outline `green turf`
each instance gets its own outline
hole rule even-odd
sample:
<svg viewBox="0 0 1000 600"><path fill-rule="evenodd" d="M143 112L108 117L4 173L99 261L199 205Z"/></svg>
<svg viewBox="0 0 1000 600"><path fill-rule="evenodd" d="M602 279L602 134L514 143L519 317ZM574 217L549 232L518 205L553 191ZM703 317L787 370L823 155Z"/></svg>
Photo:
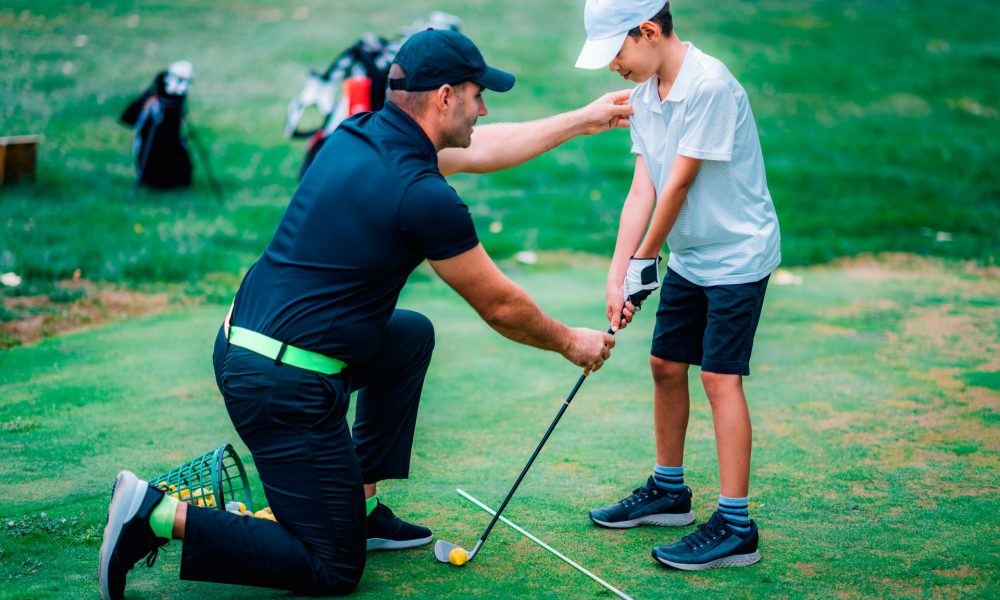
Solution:
<svg viewBox="0 0 1000 600"><path fill-rule="evenodd" d="M994 597L1000 589L996 491L1000 482L1000 398L996 392L997 279L925 263L888 269L873 263L853 267L804 269L802 287L771 286L756 345L752 376L746 382L755 428L751 512L761 526L763 562L751 568L689 575L665 570L653 563L648 549L692 529L609 531L590 526L585 510L617 499L644 480L652 465L651 386L645 361L653 315L642 311L635 326L623 331L611 363L585 384L507 510L506 516L633 597ZM96 592L95 563L111 481L122 466L152 477L224 441L238 442L212 380L209 348L225 306L215 305L64 336L0 354L0 479L4 481L0 518L0 597L37 598ZM383 485L383 498L399 513L431 526L439 537L471 547L489 517L453 492L456 486L497 507L579 373L557 356L517 346L495 335L442 283L431 280L410 287L401 305L426 312L436 324L438 343L420 411L411 480ZM602 588L501 524L472 564L460 570L436 563L429 548L371 555L357 597L554 597L609 598ZM511 273L556 316L575 324L600 325L602 266L589 260L545 257L539 268ZM685 463L698 518L705 519L713 505L718 486L710 412L696 375L692 373L693 409ZM153 570L140 569L128 580L132 597L246 598L247 590L176 581L180 544L170 544ZM258 499L262 494L253 467L249 467Z"/></svg>
<svg viewBox="0 0 1000 600"><path fill-rule="evenodd" d="M653 459L646 355L652 312L623 334L613 362L585 386L506 513L510 518L634 597L996 597L1000 592L998 540L1000 423L997 278L957 266L905 262L803 270L805 286L770 288L748 388L756 428L751 511L762 527L764 562L749 569L689 575L660 570L648 556L650 545L669 541L675 532L595 530L586 520L586 509L620 498L646 477ZM5 0L0 7L0 135L42 133L38 182L0 188L0 272L16 271L26 283L2 296L44 293L57 303L72 303L78 293L52 284L79 269L85 279L198 295L222 303L267 241L292 191L303 147L282 137L285 108L311 68L320 68L366 29L386 34L435 8L457 13L490 61L520 77L512 94L487 96L488 121L542 117L623 86L612 74L570 69L582 40L579 0L377 4L358 0L275 2ZM784 265L810 264L869 251L898 251L994 264L1000 244L1000 196L997 185L1000 53L994 31L1000 8L983 0L843 2L800 0L678 2L674 4L680 35L726 62L748 91L762 137L770 187L782 222ZM209 348L225 305L212 303L0 352L0 598L94 597L96 557L111 480L121 466L152 476L226 441L238 442L212 380ZM496 507L577 377L558 357L523 349L492 334L439 282L420 272L403 302L432 316L440 336L419 421L412 481L384 486L386 501L450 541L471 545L489 519L452 491L457 486ZM631 168L626 132L572 141L559 150L506 173L450 178L469 204L487 249L501 258L520 250L571 249L608 257ZM358 597L611 597L603 589L500 524L477 560L462 571L434 563L429 548L371 556ZM227 196L217 204L199 168L191 191L140 195L132 201L131 133L116 123L117 115L158 69L182 57L197 69L190 107ZM555 314L576 324L600 326L603 259L546 255L536 268L505 267ZM718 491L710 413L693 374L694 404L686 463L698 517L705 518ZM264 591L176 582L179 546L170 546L152 571L140 570L129 580L132 597L244 598ZM10 309L0 304L0 323L34 314Z"/></svg>

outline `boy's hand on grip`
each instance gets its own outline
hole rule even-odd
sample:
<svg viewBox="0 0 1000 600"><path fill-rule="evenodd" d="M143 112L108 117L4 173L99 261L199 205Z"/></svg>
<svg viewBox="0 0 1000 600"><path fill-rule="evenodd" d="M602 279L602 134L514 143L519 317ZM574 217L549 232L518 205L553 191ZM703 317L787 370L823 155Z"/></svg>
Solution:
<svg viewBox="0 0 1000 600"><path fill-rule="evenodd" d="M653 258L640 258L632 257L629 262L623 288L623 297L626 302L631 303L637 311L645 299L660 286L658 267L662 257L657 256Z"/></svg>

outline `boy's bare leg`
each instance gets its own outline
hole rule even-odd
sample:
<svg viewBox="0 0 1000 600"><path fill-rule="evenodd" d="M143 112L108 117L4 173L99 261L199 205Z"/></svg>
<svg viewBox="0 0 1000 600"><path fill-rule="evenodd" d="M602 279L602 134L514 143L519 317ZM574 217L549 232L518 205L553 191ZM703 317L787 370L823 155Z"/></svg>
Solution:
<svg viewBox="0 0 1000 600"><path fill-rule="evenodd" d="M719 466L721 489L722 495L732 498L742 498L748 495L752 431L749 413L740 375L732 375L702 372L702 380L712 408Z"/></svg>
<svg viewBox="0 0 1000 600"><path fill-rule="evenodd" d="M597 525L613 528L627 528L643 525L670 526L687 526L696 519L691 509L691 493L683 483L683 470L678 468L676 473L667 472L668 479L661 484L658 478L662 473L656 468L646 484L633 491L631 495L615 504L591 510L590 517ZM677 467L682 467L686 427L688 422L689 398L687 379L688 364L669 361L651 356L650 363L654 384L654 418L656 442L656 467Z"/></svg>
<svg viewBox="0 0 1000 600"><path fill-rule="evenodd" d="M665 466L681 466L683 461L685 438L688 424L690 403L687 376L689 365L650 356L650 363L654 384L654 419L656 446L656 463Z"/></svg>

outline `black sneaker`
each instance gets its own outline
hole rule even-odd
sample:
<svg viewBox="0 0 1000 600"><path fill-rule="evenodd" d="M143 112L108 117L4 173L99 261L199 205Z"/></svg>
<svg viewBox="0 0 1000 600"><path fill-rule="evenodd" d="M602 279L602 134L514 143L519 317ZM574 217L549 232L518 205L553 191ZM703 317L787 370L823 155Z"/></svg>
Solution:
<svg viewBox="0 0 1000 600"><path fill-rule="evenodd" d="M428 528L408 523L395 516L387 506L379 502L367 518L367 551L403 549L423 545L432 541L432 532Z"/></svg>
<svg viewBox="0 0 1000 600"><path fill-rule="evenodd" d="M117 476L112 495L100 553L99 578L103 600L123 599L127 573L145 556L147 566L152 566L160 548L170 540L155 536L149 525L149 515L163 497L163 493L138 478L131 471L121 471Z"/></svg>
<svg viewBox="0 0 1000 600"><path fill-rule="evenodd" d="M695 532L670 545L654 547L651 555L662 564L682 570L704 570L725 567L749 566L760 561L761 557L758 548L758 530L756 524L751 520L749 533L742 535L732 530L720 513L715 512L707 523L701 524Z"/></svg>
<svg viewBox="0 0 1000 600"><path fill-rule="evenodd" d="M639 525L682 526L690 524L695 520L691 508L691 490L687 488L675 494L669 494L655 485L654 478L650 477L645 486L635 489L630 496L613 505L596 509L590 511L590 517L596 524L611 528L631 528Z"/></svg>

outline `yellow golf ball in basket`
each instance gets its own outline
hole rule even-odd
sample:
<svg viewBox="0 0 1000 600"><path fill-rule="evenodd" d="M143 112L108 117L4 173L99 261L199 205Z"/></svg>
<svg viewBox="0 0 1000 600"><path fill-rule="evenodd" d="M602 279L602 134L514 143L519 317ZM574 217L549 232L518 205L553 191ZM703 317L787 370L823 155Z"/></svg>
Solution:
<svg viewBox="0 0 1000 600"><path fill-rule="evenodd" d="M458 566L462 566L466 563L468 559L468 555L467 551L460 547L456 547L450 551L449 556L449 562L453 565Z"/></svg>
<svg viewBox="0 0 1000 600"><path fill-rule="evenodd" d="M264 507L266 508L260 510L253 514L254 517L259 518L266 519L272 521L277 522L276 518L269 507Z"/></svg>

